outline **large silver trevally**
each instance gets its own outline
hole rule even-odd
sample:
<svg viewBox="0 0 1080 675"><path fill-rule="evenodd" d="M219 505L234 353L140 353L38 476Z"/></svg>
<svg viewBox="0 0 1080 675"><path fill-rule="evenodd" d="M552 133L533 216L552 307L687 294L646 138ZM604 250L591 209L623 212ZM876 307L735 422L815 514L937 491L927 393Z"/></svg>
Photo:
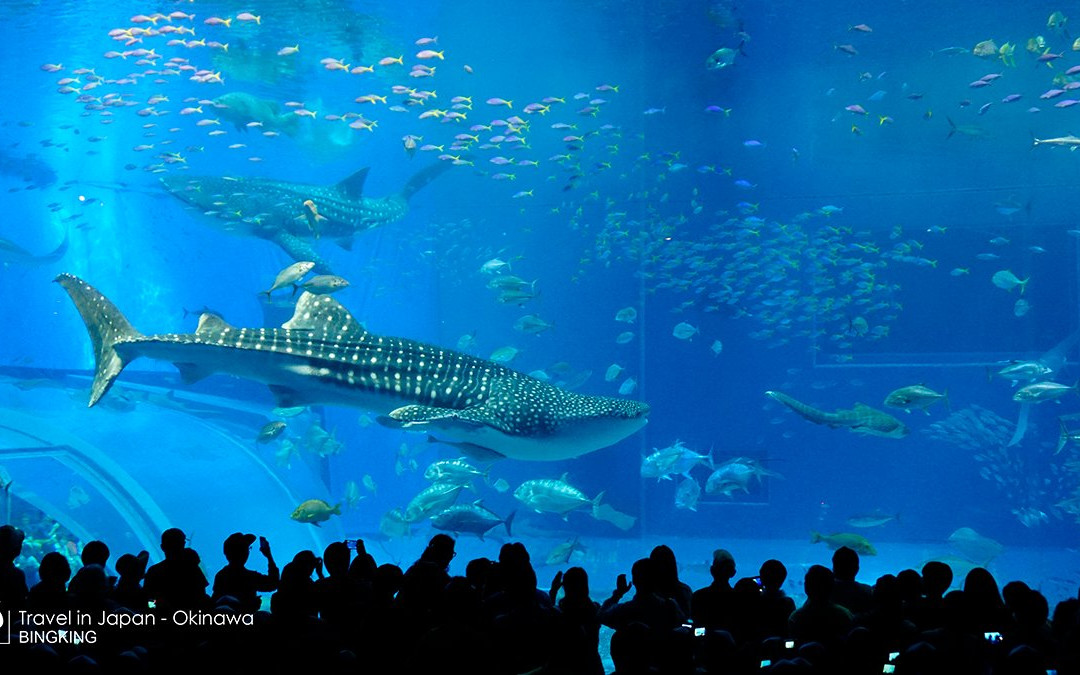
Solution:
<svg viewBox="0 0 1080 675"><path fill-rule="evenodd" d="M671 475L680 475L689 477L689 472L696 466L701 464L711 468L713 463L711 449L708 455L702 455L694 452L677 439L673 445L662 449L654 449L654 452L642 458L641 475L645 478L655 478L659 480L671 480Z"/></svg>
<svg viewBox="0 0 1080 675"><path fill-rule="evenodd" d="M946 407L949 407L947 390L943 393L939 393L921 384L903 387L892 391L886 398L884 402L886 406L905 410L910 413L913 408L920 409L929 416L927 408L940 400L944 400Z"/></svg>
<svg viewBox="0 0 1080 675"><path fill-rule="evenodd" d="M404 512L404 518L406 522L413 523L445 510L453 504L464 487L450 483L436 482L419 493L411 500Z"/></svg>
<svg viewBox="0 0 1080 675"><path fill-rule="evenodd" d="M999 370L996 374L999 376L1012 381L1014 385L1022 381L1029 381L1052 374L1055 371L1051 367L1039 361L1014 361Z"/></svg>
<svg viewBox="0 0 1080 675"><path fill-rule="evenodd" d="M547 512L554 513L566 519L570 512L583 507L590 506L595 510L599 505L605 493L601 491L595 498L590 499L579 489L571 485L567 481L568 475L564 473L559 479L535 479L524 482L514 492L514 497L531 509L540 513Z"/></svg>
<svg viewBox="0 0 1080 675"><path fill-rule="evenodd" d="M1078 392L1077 384L1070 386L1049 381L1044 381L1027 385L1016 391L1013 397L1013 401L1037 403L1060 398L1071 392Z"/></svg>
<svg viewBox="0 0 1080 675"><path fill-rule="evenodd" d="M702 492L700 485L696 479L692 477L685 477L679 484L676 490L674 506L679 509L686 509L695 511Z"/></svg>
<svg viewBox="0 0 1080 675"><path fill-rule="evenodd" d="M710 70L720 70L733 65L739 52L734 49L727 47L723 47L710 54L706 61L706 67Z"/></svg>
<svg viewBox="0 0 1080 675"><path fill-rule="evenodd" d="M511 536L511 527L516 511L512 513L504 519L482 505L482 501L478 500L472 504L452 506L431 518L432 526L439 530L456 533L468 533L476 535L482 540L487 532L499 524L504 524L508 536Z"/></svg>

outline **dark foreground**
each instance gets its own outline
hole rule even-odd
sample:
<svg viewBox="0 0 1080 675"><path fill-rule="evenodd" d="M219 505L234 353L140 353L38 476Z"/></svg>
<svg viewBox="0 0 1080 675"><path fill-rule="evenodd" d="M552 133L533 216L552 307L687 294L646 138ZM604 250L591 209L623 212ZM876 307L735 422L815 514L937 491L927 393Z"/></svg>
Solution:
<svg viewBox="0 0 1080 675"><path fill-rule="evenodd" d="M806 600L800 608L781 589L788 572L778 559L762 563L758 576L736 579L735 561L727 551L717 549L710 570L714 583L696 591L679 581L675 553L661 545L615 581L615 591L601 603L591 600L587 572L578 566L556 574L549 589L541 590L528 552L520 542L503 545L496 560L470 560L464 577L446 572L456 553L453 538L436 534L419 559L405 570L391 564L379 565L360 542L330 544L319 559L313 551L300 551L279 571L267 540L236 532L223 543L228 564L208 581L183 532L172 528L161 535L164 561L147 568L147 553L122 555L113 562L118 578L105 572L111 552L103 542L90 542L82 552L83 567L73 574L65 556L51 552L41 560L40 581L28 589L23 573L12 565L22 546L23 534L11 525L0 528L0 663L41 671L132 673L195 671L215 672L514 673L600 674L599 631L602 624L614 629L610 651L618 673L801 673L836 674L889 673L1042 675L1080 673L1080 598L1059 602L1052 614L1045 596L1016 580L1001 588L987 569L975 568L964 579L963 589L945 593L953 581L950 567L940 561L882 576L871 586L857 582L859 556L847 547L835 551L832 569L815 564L804 574ZM256 572L246 565L255 548L260 556ZM266 612L259 593L271 594Z"/></svg>

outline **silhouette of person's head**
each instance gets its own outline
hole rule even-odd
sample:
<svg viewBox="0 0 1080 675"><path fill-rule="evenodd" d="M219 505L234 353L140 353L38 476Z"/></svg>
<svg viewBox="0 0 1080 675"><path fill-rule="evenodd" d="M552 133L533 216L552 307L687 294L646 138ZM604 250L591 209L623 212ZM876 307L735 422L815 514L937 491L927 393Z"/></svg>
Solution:
<svg viewBox="0 0 1080 675"><path fill-rule="evenodd" d="M562 585L565 597L573 599L589 599L589 582L587 572L583 568L575 566L567 569L563 576Z"/></svg>
<svg viewBox="0 0 1080 675"><path fill-rule="evenodd" d="M1002 665L1001 672L1019 675L1041 675L1046 672L1045 656L1030 645L1020 645L1011 650L1006 656Z"/></svg>
<svg viewBox="0 0 1080 675"><path fill-rule="evenodd" d="M936 561L929 561L922 567L923 590L927 597L934 598L941 598L952 584L953 578L953 573L950 566L944 562Z"/></svg>
<svg viewBox="0 0 1080 675"><path fill-rule="evenodd" d="M874 604L881 608L888 608L898 610L902 603L902 596L900 590L900 586L896 576L889 574L885 574L878 578L875 583L872 590L872 596Z"/></svg>
<svg viewBox="0 0 1080 675"><path fill-rule="evenodd" d="M956 627L961 626L967 617L967 609L963 592L959 590L954 590L945 594L943 598L945 622L949 625Z"/></svg>
<svg viewBox="0 0 1080 675"><path fill-rule="evenodd" d="M804 589L808 600L813 601L827 601L831 593L834 582L834 574L830 569L821 565L813 565L808 570L804 578Z"/></svg>
<svg viewBox="0 0 1080 675"><path fill-rule="evenodd" d="M13 562L21 553L24 537L23 531L11 525L0 526L0 562L9 563Z"/></svg>
<svg viewBox="0 0 1080 675"><path fill-rule="evenodd" d="M365 551L362 553L358 547L356 555L349 566L348 574L353 580L367 582L371 581L378 566L373 556Z"/></svg>
<svg viewBox="0 0 1080 675"><path fill-rule="evenodd" d="M256 539L255 534L246 534L238 532L228 535L223 544L223 551L226 559L229 563L242 566L246 563L250 555L250 549Z"/></svg>
<svg viewBox="0 0 1080 675"><path fill-rule="evenodd" d="M102 541L95 540L87 543L84 547L81 554L81 561L83 565L95 564L104 567L108 560L110 553L108 546Z"/></svg>
<svg viewBox="0 0 1080 675"><path fill-rule="evenodd" d="M665 545L658 545L652 550L649 557L653 562L657 580L657 586L665 588L678 584L678 567L676 557L672 549Z"/></svg>
<svg viewBox="0 0 1080 675"><path fill-rule="evenodd" d="M847 581L853 581L857 575L859 570L859 557L857 552L846 546L842 546L834 552L832 559L832 571L836 580Z"/></svg>
<svg viewBox="0 0 1080 675"><path fill-rule="evenodd" d="M40 562L38 573L40 580L48 585L64 587L71 577L71 567L66 557L58 552L51 552L44 555Z"/></svg>
<svg viewBox="0 0 1080 675"><path fill-rule="evenodd" d="M989 571L981 567L975 567L966 576L963 590L966 597L979 600L981 602L989 602L995 604L1003 604L996 580Z"/></svg>
<svg viewBox="0 0 1080 675"><path fill-rule="evenodd" d="M469 561L466 567L465 575L474 588L479 590L483 590L487 584L488 577L493 563L490 559L481 557Z"/></svg>
<svg viewBox="0 0 1080 675"><path fill-rule="evenodd" d="M633 565L631 570L633 586L637 589L638 594L645 594L654 592L656 588L655 565L653 561L649 558L643 558L636 561Z"/></svg>
<svg viewBox="0 0 1080 675"><path fill-rule="evenodd" d="M351 552L347 544L340 542L334 542L325 547L323 558L326 571L332 577L343 577L348 575L351 558Z"/></svg>
<svg viewBox="0 0 1080 675"><path fill-rule="evenodd" d="M911 645L901 653L897 662L897 669L903 668L902 672L927 673L942 672L939 660L941 656L938 649L928 642L920 641Z"/></svg>
<svg viewBox="0 0 1080 675"><path fill-rule="evenodd" d="M160 546L166 558L178 558L186 546L187 538L183 531L178 528L171 528L164 531L161 536L161 542Z"/></svg>
<svg viewBox="0 0 1080 675"><path fill-rule="evenodd" d="M141 551L138 555L126 554L121 555L117 560L116 565L116 570L122 580L129 580L137 583L145 574L148 558L148 551Z"/></svg>
<svg viewBox="0 0 1080 675"><path fill-rule="evenodd" d="M310 550L302 550L295 554L291 562L293 565L292 579L309 578L315 572L318 562L317 556ZM284 569L282 573L284 576Z"/></svg>
<svg viewBox="0 0 1080 675"><path fill-rule="evenodd" d="M919 573L913 569L903 569L896 576L899 587L899 591L905 602L914 600L920 597L922 593L922 579Z"/></svg>
<svg viewBox="0 0 1080 675"><path fill-rule="evenodd" d="M420 558L421 561L433 564L442 569L448 568L450 563L456 554L455 551L455 540L448 535L440 533L435 535L430 539L428 544Z"/></svg>
<svg viewBox="0 0 1080 675"><path fill-rule="evenodd" d="M713 554L713 560L710 566L710 572L714 580L721 582L728 582L736 575L736 565L733 555L725 549L716 549Z"/></svg>
<svg viewBox="0 0 1080 675"><path fill-rule="evenodd" d="M1031 591L1030 587L1022 581L1016 580L1006 583L1001 590L1001 594L1005 604L1009 609L1015 612L1016 608Z"/></svg>
<svg viewBox="0 0 1080 675"><path fill-rule="evenodd" d="M504 590L512 594L527 597L537 588L537 580L535 572L531 564L531 558L525 546L519 542L504 544L500 549L498 570L496 577L500 579Z"/></svg>
<svg viewBox="0 0 1080 675"><path fill-rule="evenodd" d="M78 604L92 606L104 602L109 588L107 576L103 567L95 564L83 566L73 577L69 586L69 590Z"/></svg>
<svg viewBox="0 0 1080 675"><path fill-rule="evenodd" d="M759 569L759 573L763 588L767 590L779 590L783 585L786 580L788 572L782 561L771 559L764 562Z"/></svg>
<svg viewBox="0 0 1080 675"><path fill-rule="evenodd" d="M506 567L514 567L527 565L531 564L531 559L527 550L523 544L519 542L512 542L503 545L500 550L499 557L499 563Z"/></svg>
<svg viewBox="0 0 1080 675"><path fill-rule="evenodd" d="M400 567L389 563L385 563L377 568L373 576L372 585L372 589L376 595L387 600L391 599L401 588L403 581L404 574Z"/></svg>
<svg viewBox="0 0 1080 675"><path fill-rule="evenodd" d="M1049 604L1047 598L1040 592L1029 589L1017 598L1015 604L1015 617L1018 624L1028 626L1036 627L1044 625L1049 617Z"/></svg>
<svg viewBox="0 0 1080 675"><path fill-rule="evenodd" d="M311 582L311 575L314 569L311 563L304 559L298 560L295 558L282 568L280 578L281 582L280 587L281 590L294 589L304 586Z"/></svg>

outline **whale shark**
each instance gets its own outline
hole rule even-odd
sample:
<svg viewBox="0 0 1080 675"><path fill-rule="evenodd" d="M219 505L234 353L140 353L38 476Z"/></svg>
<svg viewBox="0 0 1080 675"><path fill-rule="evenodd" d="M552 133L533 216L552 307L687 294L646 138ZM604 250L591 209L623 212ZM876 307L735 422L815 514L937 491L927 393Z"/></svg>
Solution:
<svg viewBox="0 0 1080 675"><path fill-rule="evenodd" d="M832 428L845 427L854 433L891 438L903 438L908 434L908 430L902 422L893 416L857 402L852 410L839 409L831 413L812 407L778 391L766 391L766 396L785 405L804 418L814 423L828 426Z"/></svg>
<svg viewBox="0 0 1080 675"><path fill-rule="evenodd" d="M67 291L86 326L95 356L95 371L88 406L97 405L127 364L140 357L173 362L185 382L195 382L214 373L225 373L267 384L281 407L322 404L358 407L374 412L384 426L428 433L439 439L475 445L499 456L523 460L562 460L576 457L615 444L645 426L650 406L634 400L576 394L481 358L408 339L376 335L363 328L338 301L326 295L301 294L292 317L279 328L236 328L214 313L202 313L194 333L145 335L136 330L114 304L84 280L66 273L54 279Z"/></svg>
<svg viewBox="0 0 1080 675"><path fill-rule="evenodd" d="M212 100L212 104L216 115L220 118L232 123L238 131L248 131L250 124L257 124L262 131L278 131L293 137L297 132L301 118L290 111L282 111L276 102L259 98L249 93L236 91L227 93Z"/></svg>
<svg viewBox="0 0 1080 675"><path fill-rule="evenodd" d="M355 234L400 220L408 214L408 203L412 196L451 166L449 162L440 162L419 171L406 183L401 192L382 197L364 196L364 185L369 171L367 167L332 185L315 185L260 178L170 175L162 177L162 184L169 193L208 216L224 230L238 234L259 237L276 243L295 261L311 261L316 263L315 272L322 274L332 273L329 266L315 250L314 240L328 238L347 250L351 249Z"/></svg>

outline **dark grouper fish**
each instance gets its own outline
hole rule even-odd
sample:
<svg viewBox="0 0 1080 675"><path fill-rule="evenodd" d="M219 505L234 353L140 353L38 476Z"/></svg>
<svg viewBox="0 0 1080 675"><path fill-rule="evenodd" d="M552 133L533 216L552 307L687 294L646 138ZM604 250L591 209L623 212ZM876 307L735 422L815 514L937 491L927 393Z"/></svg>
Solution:
<svg viewBox="0 0 1080 675"><path fill-rule="evenodd" d="M612 445L646 425L649 407L641 402L572 393L483 359L406 339L374 335L360 326L340 303L330 297L303 293L297 303L293 317L280 328L235 328L211 312L202 314L194 334L141 335L105 296L77 277L65 273L55 278L71 297L88 329L97 365L88 406L96 405L126 365L141 356L173 362L188 383L219 372L267 383L282 407L318 404L355 406L376 412L386 426L427 432L442 439L479 446L505 457L528 460L562 460Z"/></svg>
<svg viewBox="0 0 1080 675"><path fill-rule="evenodd" d="M329 273L329 267L315 251L312 243L313 239L330 239L346 249L351 249L354 236L360 232L400 220L408 213L408 202L415 193L451 166L449 162L439 162L420 171L410 179L400 193L382 197L367 197L362 194L369 168L362 169L340 182L330 185L314 185L259 178L182 176L178 174L162 177L162 183L168 192L211 218L226 231L263 238L274 242L296 261L315 261L317 273Z"/></svg>

